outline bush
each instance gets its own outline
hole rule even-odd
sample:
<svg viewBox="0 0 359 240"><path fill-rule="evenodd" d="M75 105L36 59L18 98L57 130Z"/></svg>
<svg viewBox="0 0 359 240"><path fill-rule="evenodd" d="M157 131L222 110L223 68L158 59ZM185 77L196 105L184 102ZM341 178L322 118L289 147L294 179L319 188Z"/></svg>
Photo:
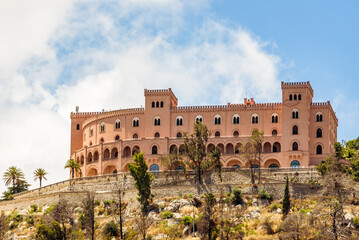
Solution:
<svg viewBox="0 0 359 240"><path fill-rule="evenodd" d="M35 204L34 204L30 206L32 207L31 208L30 213L33 213L37 211L38 210L38 206Z"/></svg>
<svg viewBox="0 0 359 240"><path fill-rule="evenodd" d="M353 225L357 228L359 228L359 216L356 216L353 220Z"/></svg>
<svg viewBox="0 0 359 240"><path fill-rule="evenodd" d="M183 195L182 191L179 191L178 194L179 197L182 197Z"/></svg>
<svg viewBox="0 0 359 240"><path fill-rule="evenodd" d="M115 237L119 236L119 230L117 224L113 221L109 221L111 222L107 222L104 227L104 236L108 237L109 238Z"/></svg>
<svg viewBox="0 0 359 240"><path fill-rule="evenodd" d="M270 194L266 191L264 190L266 189L261 189L259 194L259 198L262 199L272 200L272 195Z"/></svg>
<svg viewBox="0 0 359 240"><path fill-rule="evenodd" d="M35 239L39 240L58 239L63 239L64 237L59 223L55 221L50 222L50 226L48 226L44 224L40 224L37 228L37 232L35 238Z"/></svg>
<svg viewBox="0 0 359 240"><path fill-rule="evenodd" d="M190 192L187 196L188 199L191 199L193 196Z"/></svg>
<svg viewBox="0 0 359 240"><path fill-rule="evenodd" d="M274 203L272 204L271 204L269 208L271 212L272 212L282 207L280 206L282 205Z"/></svg>
<svg viewBox="0 0 359 240"><path fill-rule="evenodd" d="M161 218L166 219L172 218L173 217L173 213L170 211L165 211L161 213Z"/></svg>
<svg viewBox="0 0 359 240"><path fill-rule="evenodd" d="M104 200L103 203L104 207L106 208L110 206L111 205L111 201L109 200Z"/></svg>
<svg viewBox="0 0 359 240"><path fill-rule="evenodd" d="M243 202L242 194L242 190L238 188L233 188L232 195L233 193L232 199L232 203L235 205L242 204Z"/></svg>
<svg viewBox="0 0 359 240"><path fill-rule="evenodd" d="M100 201L99 200L95 200L94 203L95 206L99 206L100 205Z"/></svg>
<svg viewBox="0 0 359 240"><path fill-rule="evenodd" d="M32 225L33 227L34 223L34 219L33 215L29 215L26 219L27 224Z"/></svg>
<svg viewBox="0 0 359 240"><path fill-rule="evenodd" d="M45 214L49 214L54 208L57 204L58 203L54 203L52 204L45 210Z"/></svg>
<svg viewBox="0 0 359 240"><path fill-rule="evenodd" d="M194 219L190 216L184 216L181 221L181 224L188 226L188 225L192 224L193 220Z"/></svg>

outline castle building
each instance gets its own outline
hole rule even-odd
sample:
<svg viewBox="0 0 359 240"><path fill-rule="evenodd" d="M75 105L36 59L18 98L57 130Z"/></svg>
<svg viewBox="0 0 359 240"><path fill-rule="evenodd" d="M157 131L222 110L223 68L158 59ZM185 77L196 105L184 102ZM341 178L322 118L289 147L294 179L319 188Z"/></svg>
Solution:
<svg viewBox="0 0 359 240"><path fill-rule="evenodd" d="M207 151L211 151L214 146L220 147L222 154L221 159L224 167L250 168L238 148L250 139L253 129L257 128L264 133L261 160L261 168L298 168L316 166L330 154L334 153L334 144L337 140L337 131L338 121L329 101L320 103L313 103L313 90L309 82L302 82L288 83L282 82L282 103L257 103L252 99L244 99L244 104L233 104L210 106L178 106L178 100L170 88L165 90L144 90L145 100L145 108L138 108L99 112L71 112L71 158L75 159L81 166L81 172L76 177L100 175L128 171L128 164L133 161L132 155L137 152L143 152L151 171L159 171L165 169L161 165L160 156L166 155L175 151L181 152L182 136L184 132L192 133L194 121L200 121L208 127L213 133L208 142Z"/></svg>

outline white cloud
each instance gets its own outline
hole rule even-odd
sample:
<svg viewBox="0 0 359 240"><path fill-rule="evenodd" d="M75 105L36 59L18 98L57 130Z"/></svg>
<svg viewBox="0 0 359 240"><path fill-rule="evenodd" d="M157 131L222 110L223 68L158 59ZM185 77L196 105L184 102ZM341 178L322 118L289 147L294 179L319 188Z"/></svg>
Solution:
<svg viewBox="0 0 359 240"><path fill-rule="evenodd" d="M5 93L0 96L0 110L6 116L0 119L0 142L4 161L0 161L0 173L13 164L23 168L30 183L33 170L38 167L43 167L50 173L49 183L68 178L68 172L62 169L69 155L69 114L78 104L81 111L98 111L102 109L115 109L129 107L138 107L144 104L143 88L172 88L179 99L180 105L225 104L227 100L234 103L242 102L246 94L260 101L272 101L279 100L280 84L278 77L280 58L267 52L266 47L272 47L272 43L268 43L240 28L232 29L219 22L207 20L199 27L193 27L194 34L188 35L184 43L178 39L187 27L192 27L187 17L193 12L197 14L209 4L203 0L195 4L177 0L112 1L110 5L103 6L99 1L46 1L31 4L26 1L21 9L17 9L12 1L0 2L0 27L9 37L0 41L0 50L7 50L0 58L0 87ZM7 25L3 21L7 16L9 20Z"/></svg>

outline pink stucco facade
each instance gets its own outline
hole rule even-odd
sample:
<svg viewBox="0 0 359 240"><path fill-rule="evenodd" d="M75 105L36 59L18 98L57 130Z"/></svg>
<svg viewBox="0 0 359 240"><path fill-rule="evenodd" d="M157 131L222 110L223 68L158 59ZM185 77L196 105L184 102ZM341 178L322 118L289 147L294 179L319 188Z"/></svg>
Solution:
<svg viewBox="0 0 359 240"><path fill-rule="evenodd" d="M237 149L240 144L244 144L249 138L254 128L264 132L263 151L261 158L261 167L307 167L314 166L324 160L330 154L334 152L334 144L337 140L337 131L338 121L329 101L321 103L312 103L313 91L309 82L288 83L282 82L282 103L255 103L253 99L245 99L243 104L232 104L213 106L178 106L178 101L171 89L161 90L144 90L145 98L145 107L141 108L110 111L85 113L79 112L71 113L71 157L80 163L82 176L99 175L127 171L127 164L132 162L132 154L136 151L142 151L147 161L152 170L163 169L159 157L168 154L175 149L179 149L183 141L180 137L181 132L193 132L193 124L197 118L202 120L213 132L208 144L208 151L216 144L222 149L222 162L225 167L237 166L242 168L249 167Z"/></svg>

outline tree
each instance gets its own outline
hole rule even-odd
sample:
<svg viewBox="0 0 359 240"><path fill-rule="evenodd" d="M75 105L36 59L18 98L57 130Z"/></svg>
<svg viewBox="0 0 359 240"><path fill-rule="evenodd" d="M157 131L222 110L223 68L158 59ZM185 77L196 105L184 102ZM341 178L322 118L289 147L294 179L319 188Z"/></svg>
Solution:
<svg viewBox="0 0 359 240"><path fill-rule="evenodd" d="M209 153L210 157L213 161L213 165L215 172L217 172L219 178L222 183L222 167L223 165L221 161L220 162L221 156L221 149L217 146L211 151L213 152Z"/></svg>
<svg viewBox="0 0 359 240"><path fill-rule="evenodd" d="M73 212L73 208L67 200L60 200L50 213L50 217L55 221L59 223L63 237L66 240L69 229L67 228L67 224L74 220L72 218Z"/></svg>
<svg viewBox="0 0 359 240"><path fill-rule="evenodd" d="M89 192L83 202L82 206L84 210L83 214L82 223L83 227L86 229L86 233L91 240L95 239L94 238L95 230L95 210L94 212L95 206L94 197L94 193L90 192Z"/></svg>
<svg viewBox="0 0 359 240"><path fill-rule="evenodd" d="M151 217L148 216L150 215L143 213L145 212L140 212L138 216L136 218L134 222L134 226L137 231L142 235L142 239L145 240L146 240L147 229L153 224L153 221Z"/></svg>
<svg viewBox="0 0 359 240"><path fill-rule="evenodd" d="M153 180L153 176L151 173L147 172L148 168L148 166L144 159L143 153L138 153L140 154L135 154L133 157L135 163L133 164L129 164L129 169L131 174L134 179L135 183L135 186L138 191L138 195L137 200L140 202L141 206L142 213L147 214L148 212L148 208L152 200L153 196L151 193L151 184Z"/></svg>
<svg viewBox="0 0 359 240"><path fill-rule="evenodd" d="M197 177L199 183L203 183L201 178L202 174L212 167L212 163L211 159L207 155L206 150L206 146L209 138L212 132L207 128L208 127L200 122L196 122L194 125L194 131L192 134L184 133L183 137L184 141L184 146L183 151L187 158L184 162L189 168L193 170Z"/></svg>
<svg viewBox="0 0 359 240"><path fill-rule="evenodd" d="M15 167L17 166L12 166L7 169L7 170L3 175L3 180L5 181L5 185L8 186L11 184L12 184L13 190L14 191L16 187L16 186L20 186L24 180L24 175L20 168ZM14 192L13 192L11 193L16 193Z"/></svg>
<svg viewBox="0 0 359 240"><path fill-rule="evenodd" d="M72 177L72 179L74 179L75 173L76 172L80 170L80 165L73 159L69 159L66 163L64 168L66 168L64 169L68 168L70 169L70 173Z"/></svg>
<svg viewBox="0 0 359 240"><path fill-rule="evenodd" d="M261 164L261 155L263 138L264 133L263 131L259 131L256 127L252 132L251 139L252 142L253 140L253 145L256 152L255 157L258 153L258 163L259 168L258 177L258 184L260 184L260 178L261 170L260 172Z"/></svg>
<svg viewBox="0 0 359 240"><path fill-rule="evenodd" d="M282 210L284 219L285 218L289 212L290 210L290 199L289 186L289 182L288 177L287 175L286 182L284 193L282 204Z"/></svg>
<svg viewBox="0 0 359 240"><path fill-rule="evenodd" d="M252 166L254 166L257 152L255 147L253 143L253 141L248 141L248 142L241 146L241 151L243 154L244 159L248 162L250 167L250 171L251 183L254 184L255 182L255 168Z"/></svg>
<svg viewBox="0 0 359 240"><path fill-rule="evenodd" d="M308 221L308 217L307 217L300 213L294 213L289 215L288 216L284 221L282 224L282 231L279 235L279 239L282 240L292 240L309 239L313 239L309 237L312 232L310 228L310 225Z"/></svg>
<svg viewBox="0 0 359 240"><path fill-rule="evenodd" d="M125 206L123 205L122 200L122 192L120 188L118 188L118 201L115 205L115 212L118 212L118 215L115 214L115 219L117 223L120 227L120 239L124 239L123 228L123 216L122 211Z"/></svg>
<svg viewBox="0 0 359 240"><path fill-rule="evenodd" d="M42 186L42 179L47 180L46 178L46 174L47 175L49 174L42 168L37 168L34 172L34 181L35 181L39 180L40 184L40 189Z"/></svg>
<svg viewBox="0 0 359 240"><path fill-rule="evenodd" d="M202 211L203 215L200 219L199 223L198 224L198 228L199 232L203 235L207 235L208 240L212 240L212 234L216 226L214 219L216 199L212 193L208 193L203 196L204 200L204 204L202 208Z"/></svg>

